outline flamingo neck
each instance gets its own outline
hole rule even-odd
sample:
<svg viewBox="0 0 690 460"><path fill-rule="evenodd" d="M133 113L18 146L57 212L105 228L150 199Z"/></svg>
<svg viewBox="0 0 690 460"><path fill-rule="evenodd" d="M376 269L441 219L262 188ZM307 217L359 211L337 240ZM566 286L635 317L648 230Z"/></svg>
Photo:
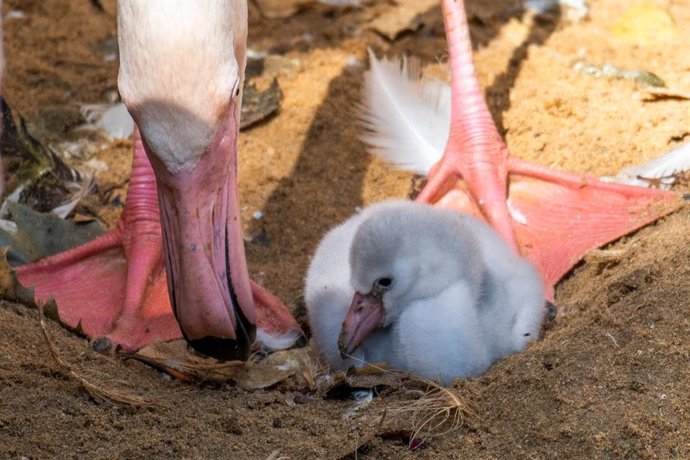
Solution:
<svg viewBox="0 0 690 460"><path fill-rule="evenodd" d="M121 96L139 127L148 147L157 155L170 172L184 172L193 169L215 138L229 110L239 110L244 72L247 28L247 1L234 1L210 0L203 2L196 0L119 0L118 5L118 35L120 51L120 71L118 81Z"/></svg>

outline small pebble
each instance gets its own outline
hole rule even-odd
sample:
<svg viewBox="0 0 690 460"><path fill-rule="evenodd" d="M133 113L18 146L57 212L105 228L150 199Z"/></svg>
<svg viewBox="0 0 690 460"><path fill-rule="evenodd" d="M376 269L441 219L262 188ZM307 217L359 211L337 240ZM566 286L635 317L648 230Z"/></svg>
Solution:
<svg viewBox="0 0 690 460"><path fill-rule="evenodd" d="M112 347L112 342L109 338L105 337L100 337L92 342L91 346L94 351L101 353L108 352Z"/></svg>
<svg viewBox="0 0 690 460"><path fill-rule="evenodd" d="M20 10L11 10L6 14L6 19L20 19L25 17L24 12Z"/></svg>
<svg viewBox="0 0 690 460"><path fill-rule="evenodd" d="M317 399L297 393L294 397L293 401L297 404L308 404L313 403L317 401Z"/></svg>

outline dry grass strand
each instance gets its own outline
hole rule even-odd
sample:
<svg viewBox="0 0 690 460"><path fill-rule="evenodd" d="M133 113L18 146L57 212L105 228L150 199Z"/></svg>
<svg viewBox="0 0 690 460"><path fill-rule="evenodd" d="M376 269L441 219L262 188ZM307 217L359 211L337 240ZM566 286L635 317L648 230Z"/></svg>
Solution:
<svg viewBox="0 0 690 460"><path fill-rule="evenodd" d="M411 428L410 447L415 440L426 440L445 435L461 427L467 418L477 418L478 416L467 401L451 389L445 387L434 381L407 372L385 369L372 363L363 363L368 367L377 369L381 372L395 375L407 380L411 384L408 390L422 394L415 399L400 401L384 406L379 422L379 430L383 424L386 417L394 420L403 419L411 422Z"/></svg>
<svg viewBox="0 0 690 460"><path fill-rule="evenodd" d="M477 417L476 413L472 410L468 402L450 388L445 387L431 380L408 374L402 373L415 385L422 385L424 389L423 395L412 401L408 400L394 403L388 409L388 413L393 417L411 420L413 434L410 439L411 444L416 438L425 440L445 435L460 428L468 417Z"/></svg>
<svg viewBox="0 0 690 460"><path fill-rule="evenodd" d="M110 389L94 383L74 370L73 366L63 360L60 355L59 351L51 339L46 326L43 305L38 305L40 328L51 355L58 365L80 384L85 391L94 398L119 404L137 407L143 407L155 405L155 403L137 395L130 394L125 391L117 389Z"/></svg>

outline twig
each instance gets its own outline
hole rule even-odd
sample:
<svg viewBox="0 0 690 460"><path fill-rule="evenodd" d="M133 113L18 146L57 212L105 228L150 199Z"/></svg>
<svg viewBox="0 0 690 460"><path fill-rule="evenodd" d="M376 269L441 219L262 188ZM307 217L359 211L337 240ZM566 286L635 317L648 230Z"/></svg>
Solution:
<svg viewBox="0 0 690 460"><path fill-rule="evenodd" d="M280 455L280 451L278 450L274 450L267 458L266 460L288 460L289 458L290 457L282 456Z"/></svg>
<svg viewBox="0 0 690 460"><path fill-rule="evenodd" d="M653 87L651 88L645 88L644 92L645 94L644 102L655 102L661 100L675 99L676 100L690 100L690 92L686 91L667 88Z"/></svg>
<svg viewBox="0 0 690 460"><path fill-rule="evenodd" d="M40 326L42 333L51 355L58 365L80 384L88 394L95 398L108 401L115 403L138 407L151 406L156 404L137 395L128 394L124 391L105 388L93 383L75 371L72 366L62 359L58 350L49 336L45 322L45 318L42 304L38 305Z"/></svg>
<svg viewBox="0 0 690 460"><path fill-rule="evenodd" d="M430 380L410 376L413 380L426 386L426 392L418 399L412 402L398 403L388 411L394 414L411 414L412 426L414 432L410 439L410 444L416 439L431 438L445 435L461 427L467 415L475 418L476 414L471 409L468 403L450 389L444 387Z"/></svg>
<svg viewBox="0 0 690 460"><path fill-rule="evenodd" d="M409 442L411 447L415 440L423 439L420 434L427 439L445 435L461 427L466 417L478 417L466 401L451 390L431 380L423 378L407 372L383 369L374 364L364 363L383 372L393 374L410 379L411 381L424 386L424 393L417 399L411 402L409 400L385 406L379 424L379 430L388 414L404 416L412 422L412 435ZM357 358L350 356L348 357L363 362Z"/></svg>
<svg viewBox="0 0 690 460"><path fill-rule="evenodd" d="M609 333L607 331L606 335L613 341L614 345L618 348L620 347L618 343L614 337Z"/></svg>

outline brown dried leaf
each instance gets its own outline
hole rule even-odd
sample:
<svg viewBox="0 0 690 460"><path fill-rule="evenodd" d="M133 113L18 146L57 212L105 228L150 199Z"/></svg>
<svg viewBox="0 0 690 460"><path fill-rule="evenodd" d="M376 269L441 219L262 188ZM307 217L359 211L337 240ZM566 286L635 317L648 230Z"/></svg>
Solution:
<svg viewBox="0 0 690 460"><path fill-rule="evenodd" d="M438 0L397 0L397 6L392 7L387 10L370 24L370 28L390 40L394 40L398 35L405 31L415 31L421 26L420 15L437 6Z"/></svg>
<svg viewBox="0 0 690 460"><path fill-rule="evenodd" d="M3 297L15 298L16 277L13 271L10 267L7 261L7 253L9 249L9 245L4 247L0 248L0 294Z"/></svg>
<svg viewBox="0 0 690 460"><path fill-rule="evenodd" d="M282 94L277 79L274 78L270 86L265 91L259 91L254 84L246 84L244 90L240 128L245 129L255 124L268 118L269 116L278 111Z"/></svg>
<svg viewBox="0 0 690 460"><path fill-rule="evenodd" d="M157 342L130 356L161 370L179 379L187 381L235 382L241 388L251 390L267 388L291 378L291 383L298 388L307 389L313 386L314 377L312 373L315 365L312 357L303 349L296 349L280 351L272 354L264 360L243 362L239 361L221 362L214 359L202 356L190 350L184 340L179 340L168 342Z"/></svg>
<svg viewBox="0 0 690 460"><path fill-rule="evenodd" d="M644 90L645 96L643 100L645 102L652 102L671 99L678 100L690 100L690 91L685 91L671 88L655 87L651 87Z"/></svg>
<svg viewBox="0 0 690 460"><path fill-rule="evenodd" d="M8 263L7 254L10 249L9 245L0 248L0 297L14 300L29 304L33 303L33 289L29 289L25 288L18 283L16 275L14 271Z"/></svg>
<svg viewBox="0 0 690 460"><path fill-rule="evenodd" d="M291 17L306 6L314 3L316 0L254 0L263 16L270 19L278 19Z"/></svg>

